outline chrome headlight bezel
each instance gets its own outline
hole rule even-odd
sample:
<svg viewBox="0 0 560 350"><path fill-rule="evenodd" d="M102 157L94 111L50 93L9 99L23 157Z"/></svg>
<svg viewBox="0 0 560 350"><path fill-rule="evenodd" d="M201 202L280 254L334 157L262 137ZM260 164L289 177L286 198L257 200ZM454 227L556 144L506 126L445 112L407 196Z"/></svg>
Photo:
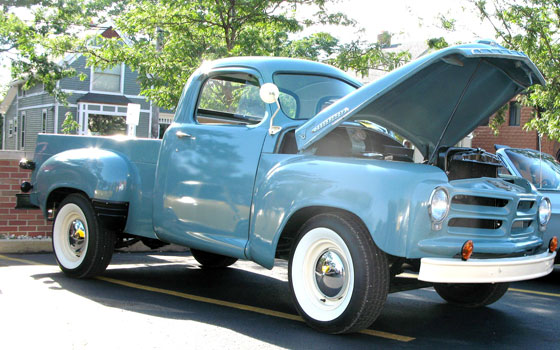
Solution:
<svg viewBox="0 0 560 350"><path fill-rule="evenodd" d="M538 216L538 221L540 226L543 227L547 225L550 219L552 213L550 200L546 197L543 197L540 202L539 204L537 216Z"/></svg>
<svg viewBox="0 0 560 350"><path fill-rule="evenodd" d="M428 211L431 219L434 223L440 223L444 221L449 214L450 204L450 196L448 191L443 187L436 187L432 192L429 201Z"/></svg>

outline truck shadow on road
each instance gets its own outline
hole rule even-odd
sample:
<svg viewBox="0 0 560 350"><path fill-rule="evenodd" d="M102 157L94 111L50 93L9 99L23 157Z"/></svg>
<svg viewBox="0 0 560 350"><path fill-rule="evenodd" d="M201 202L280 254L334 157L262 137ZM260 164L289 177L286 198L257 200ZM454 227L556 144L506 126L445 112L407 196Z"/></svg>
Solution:
<svg viewBox="0 0 560 350"><path fill-rule="evenodd" d="M370 328L375 330L416 338L407 343L359 334L340 336L325 335L314 331L301 322L241 310L227 306L227 302L251 306L296 315L285 276L285 266L271 271L250 266L245 262L236 263L233 268L217 270L201 269L191 259L181 264L177 263L163 266L142 266L121 268L125 263L114 265L104 273L103 277L134 284L128 287L97 279L83 280L70 279L61 273L40 274L32 276L37 280L52 284L51 289L63 289L89 299L106 307L117 308L136 313L178 320L188 320L231 330L273 345L289 348L324 349L326 343L331 348L375 345L419 348L438 345L448 348L467 348L489 346L500 348L512 348L531 341L533 346L538 347L540 340L543 347L549 344L553 321L551 311L560 307L560 300L525 294L510 292L502 299L491 306L479 309L466 309L447 304L430 288L391 294L380 317ZM134 285L159 288L164 290L215 299L216 305L134 287ZM189 337L189 329L185 329L181 336Z"/></svg>

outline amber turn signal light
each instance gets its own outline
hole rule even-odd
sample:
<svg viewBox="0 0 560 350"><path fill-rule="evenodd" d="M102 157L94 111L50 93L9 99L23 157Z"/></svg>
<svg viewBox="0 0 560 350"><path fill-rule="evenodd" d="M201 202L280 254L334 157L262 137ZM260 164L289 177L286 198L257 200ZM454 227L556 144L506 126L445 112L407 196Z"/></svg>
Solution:
<svg viewBox="0 0 560 350"><path fill-rule="evenodd" d="M555 235L554 238L553 236L549 242L549 252L555 252L558 247L558 239Z"/></svg>
<svg viewBox="0 0 560 350"><path fill-rule="evenodd" d="M468 260L471 256L473 252L474 245L472 240L468 240L463 244L461 252L462 260L464 261Z"/></svg>

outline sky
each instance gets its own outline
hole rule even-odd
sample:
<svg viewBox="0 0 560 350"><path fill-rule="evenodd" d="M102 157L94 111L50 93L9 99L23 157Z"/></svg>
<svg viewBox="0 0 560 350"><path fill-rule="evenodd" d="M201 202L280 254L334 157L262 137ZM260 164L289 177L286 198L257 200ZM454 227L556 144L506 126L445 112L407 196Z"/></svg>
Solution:
<svg viewBox="0 0 560 350"><path fill-rule="evenodd" d="M494 39L494 31L489 23L482 23L472 3L464 0L344 0L332 7L332 11L341 11L357 21L357 25L365 29L364 38L375 41L379 33L387 31L393 35L393 39L399 42L406 42L425 41L431 38L444 36L450 45L457 42L471 42L481 38L488 39ZM356 37L355 30L338 28L330 31L344 41L349 41ZM439 19L440 15L456 20L456 27L453 33L447 32L441 28Z"/></svg>
<svg viewBox="0 0 560 350"><path fill-rule="evenodd" d="M465 0L345 0L331 6L332 12L341 11L357 21L357 26L365 29L362 38L373 42L377 40L377 35L385 30L393 35L393 43L403 43L424 42L428 39L442 36L451 44L459 42L471 42L480 38L489 39L494 38L493 31L489 23L481 23L472 4ZM342 41L349 41L357 37L356 29L350 28L315 27L305 31L302 35L308 35L315 31L327 31L336 36ZM0 56L0 87L7 85L10 80L9 67L6 66L7 60ZM451 33L441 29L439 18L440 14L456 20L455 31ZM301 10L301 17L312 15L307 11Z"/></svg>

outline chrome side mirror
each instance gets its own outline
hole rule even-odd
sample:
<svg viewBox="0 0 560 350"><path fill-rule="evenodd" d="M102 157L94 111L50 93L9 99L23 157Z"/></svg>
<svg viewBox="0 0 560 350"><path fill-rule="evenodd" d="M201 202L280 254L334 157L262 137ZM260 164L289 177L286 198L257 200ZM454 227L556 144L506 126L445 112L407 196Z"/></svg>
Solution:
<svg viewBox="0 0 560 350"><path fill-rule="evenodd" d="M274 135L283 129L279 126L274 126L273 121L275 117L280 109L279 100L278 102L279 96L279 89L275 84L271 83L267 83L262 85L259 92L261 100L265 103L268 104L276 103L277 107L270 120L269 133L270 135Z"/></svg>

